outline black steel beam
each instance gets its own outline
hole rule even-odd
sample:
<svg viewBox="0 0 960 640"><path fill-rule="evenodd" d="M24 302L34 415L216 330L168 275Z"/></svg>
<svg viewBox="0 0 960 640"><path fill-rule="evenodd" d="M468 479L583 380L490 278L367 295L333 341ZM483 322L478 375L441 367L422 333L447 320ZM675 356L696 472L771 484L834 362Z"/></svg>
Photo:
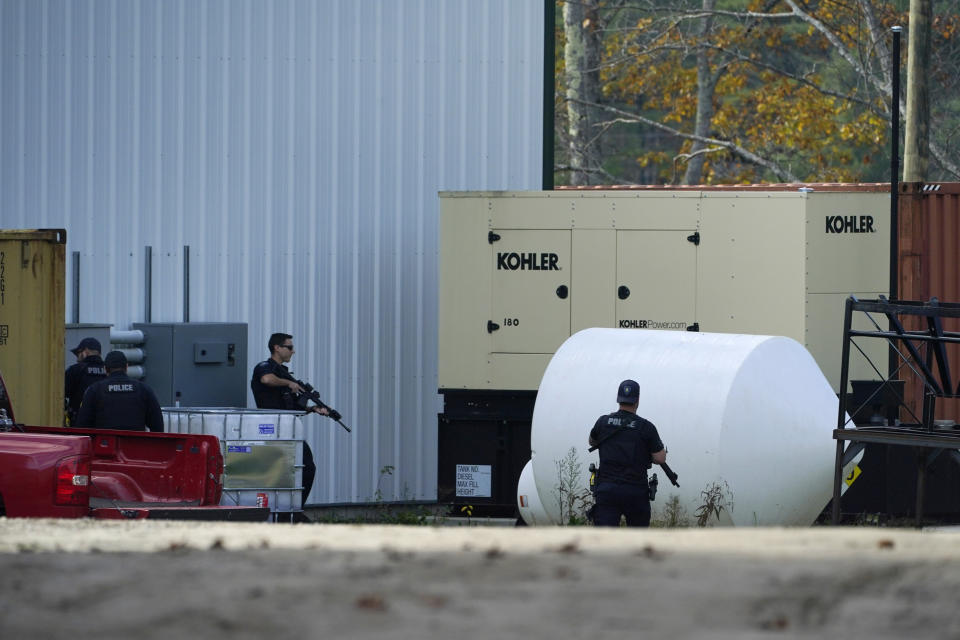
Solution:
<svg viewBox="0 0 960 640"><path fill-rule="evenodd" d="M839 429L843 429L845 425L845 418L847 407L847 393L849 373L850 334L852 325L852 313L855 300L852 296L845 301L841 362L837 427ZM840 455L838 451L838 460Z"/></svg>
<svg viewBox="0 0 960 640"><path fill-rule="evenodd" d="M912 430L902 429L858 428L856 429L840 429L834 430L833 438L842 441L887 444L895 445L955 449L960 449L960 433L938 432L928 432L920 429Z"/></svg>
<svg viewBox="0 0 960 640"><path fill-rule="evenodd" d="M952 334L947 333L939 337L932 336L925 332L909 332L905 331L901 333L886 331L851 330L849 333L850 337L866 337L879 338L908 341L929 342L960 343L960 334Z"/></svg>
<svg viewBox="0 0 960 640"><path fill-rule="evenodd" d="M938 339L934 342L927 344L932 350L937 363L943 390L952 390L953 386L948 358L946 351L942 321L940 316L927 316L927 322L930 333ZM930 303L936 303L937 299L933 298Z"/></svg>
<svg viewBox="0 0 960 640"><path fill-rule="evenodd" d="M929 386L938 394L943 394L943 389L934 377L928 366L911 340L915 338L906 339L904 336L905 330L896 315L888 312L887 316L891 324L913 359L920 368ZM929 336L925 338L936 339L935 337Z"/></svg>
<svg viewBox="0 0 960 640"><path fill-rule="evenodd" d="M858 311L886 314L890 313L924 316L960 317L960 303L941 302L935 306L923 302L903 301L892 302L880 300L854 300L853 305L853 310Z"/></svg>
<svg viewBox="0 0 960 640"><path fill-rule="evenodd" d="M842 440L836 436L836 434L855 430L839 429L834 432L834 436L837 440L835 459L835 472L833 486L832 511L832 526L839 526L841 506L841 486L843 463L843 453L844 445Z"/></svg>

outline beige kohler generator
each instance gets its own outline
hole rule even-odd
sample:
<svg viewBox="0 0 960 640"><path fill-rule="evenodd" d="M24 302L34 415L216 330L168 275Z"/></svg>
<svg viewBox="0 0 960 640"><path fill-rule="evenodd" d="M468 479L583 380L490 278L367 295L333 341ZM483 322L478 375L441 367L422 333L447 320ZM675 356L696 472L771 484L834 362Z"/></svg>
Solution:
<svg viewBox="0 0 960 640"><path fill-rule="evenodd" d="M789 336L807 347L835 388L838 384L844 300L851 294L868 299L889 293L890 199L887 185L798 185L664 190L660 189L565 190L545 192L440 192L439 389L446 399L440 422L440 499L448 498L459 469L477 465L478 444L490 440L506 444L485 457L500 460L500 475L513 458L501 449L525 444L505 423L527 419L527 452L533 397L552 354L572 333L590 327L722 332ZM486 419L501 424L500 430L465 434L455 427ZM851 362L851 378L876 379L875 373L863 359ZM885 347L871 344L873 362L885 362ZM475 452L458 451L465 441ZM477 505L477 497L456 495Z"/></svg>
<svg viewBox="0 0 960 640"><path fill-rule="evenodd" d="M809 349L834 387L838 382L844 298L852 294L872 299L887 294L889 281L889 193L876 191L822 191L815 187L789 191L747 190L556 191L550 192L440 193L439 388L446 389L535 390L553 352L572 334L589 326L781 335L794 338Z"/></svg>

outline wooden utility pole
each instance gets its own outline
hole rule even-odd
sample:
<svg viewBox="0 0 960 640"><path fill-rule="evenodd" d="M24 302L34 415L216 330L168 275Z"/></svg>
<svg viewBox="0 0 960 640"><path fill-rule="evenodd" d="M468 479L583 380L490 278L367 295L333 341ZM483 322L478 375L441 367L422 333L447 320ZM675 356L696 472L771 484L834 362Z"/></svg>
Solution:
<svg viewBox="0 0 960 640"><path fill-rule="evenodd" d="M903 182L921 182L925 180L930 156L929 143L929 123L930 119L928 75L931 47L932 0L911 0L909 18L907 76Z"/></svg>
<svg viewBox="0 0 960 640"><path fill-rule="evenodd" d="M710 60L710 51L707 45L707 39L713 27L713 12L715 8L716 0L702 0L702 9L704 16L697 27L698 39L696 55L697 65L697 109L693 133L703 138L709 136L715 111L713 103L716 86L721 74L711 71ZM689 157L682 184L689 185L702 183L703 169L706 159L702 152L707 148L707 144L699 140L693 140Z"/></svg>
<svg viewBox="0 0 960 640"><path fill-rule="evenodd" d="M563 12L566 42L565 46L566 92L569 142L568 146L569 164L572 169L569 185L587 185L591 183L591 169L595 169L598 143L596 139L597 133L593 126L596 120L594 108L588 105L599 101L599 75L600 43L598 33L597 16L598 0L571 0L564 3Z"/></svg>

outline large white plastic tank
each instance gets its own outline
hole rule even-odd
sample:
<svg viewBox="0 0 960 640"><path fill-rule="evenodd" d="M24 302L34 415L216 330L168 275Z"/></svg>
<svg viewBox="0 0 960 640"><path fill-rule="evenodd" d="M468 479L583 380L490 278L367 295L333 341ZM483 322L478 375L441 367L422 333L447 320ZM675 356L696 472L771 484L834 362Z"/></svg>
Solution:
<svg viewBox="0 0 960 640"><path fill-rule="evenodd" d="M555 354L545 372L537 396L531 428L532 459L522 473L518 493L521 515L528 524L560 524L557 463L574 447L584 470L584 487L588 463L598 461L598 453L588 453L588 433L599 416L617 410L616 395L619 382L630 377L641 386L638 414L654 422L668 450L668 463L679 475L679 488L672 486L657 465L649 473L658 472L659 492L652 506L654 519L664 518L664 505L675 494L692 524L708 487L720 487L727 507L713 523L741 526L811 525L831 498L836 443L831 434L836 425L838 399L810 354L796 341L783 337L687 332L598 328L584 330L570 337Z"/></svg>
<svg viewBox="0 0 960 640"><path fill-rule="evenodd" d="M548 516L540 498L533 475L532 463L528 462L524 467L518 482L518 506L521 517L530 526L542 525L550 525L556 522Z"/></svg>

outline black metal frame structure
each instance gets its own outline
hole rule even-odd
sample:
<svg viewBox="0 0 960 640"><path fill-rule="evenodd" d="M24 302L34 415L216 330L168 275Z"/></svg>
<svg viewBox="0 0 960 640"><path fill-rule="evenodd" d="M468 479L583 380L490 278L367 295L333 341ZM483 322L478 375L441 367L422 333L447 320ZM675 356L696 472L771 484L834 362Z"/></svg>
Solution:
<svg viewBox="0 0 960 640"><path fill-rule="evenodd" d="M911 447L917 458L916 526L922 522L926 469L943 451L960 449L960 430L943 431L935 428L934 415L937 398L960 398L960 387L954 387L946 345L952 343L960 344L960 333L943 331L942 318L960 318L960 303L940 303L935 297L930 302L874 300L858 300L852 296L846 300L844 320L838 418L834 438L837 442L832 510L832 524L838 525L840 517L841 483L843 479L843 468L869 443ZM862 354L883 381L877 388L875 394L886 386L896 389L893 383L905 366L913 371L923 383L923 414L918 418L907 406L897 390L899 403L914 421L875 426L847 427L849 361L851 343ZM882 339L889 342L893 363L887 375L882 374L855 342L854 338ZM863 313L876 329L867 331L852 329L854 312ZM903 321L907 317L918 317L927 327L923 330L906 330ZM889 329L882 329L872 314L885 315ZM925 347L925 354L921 354L920 347Z"/></svg>

